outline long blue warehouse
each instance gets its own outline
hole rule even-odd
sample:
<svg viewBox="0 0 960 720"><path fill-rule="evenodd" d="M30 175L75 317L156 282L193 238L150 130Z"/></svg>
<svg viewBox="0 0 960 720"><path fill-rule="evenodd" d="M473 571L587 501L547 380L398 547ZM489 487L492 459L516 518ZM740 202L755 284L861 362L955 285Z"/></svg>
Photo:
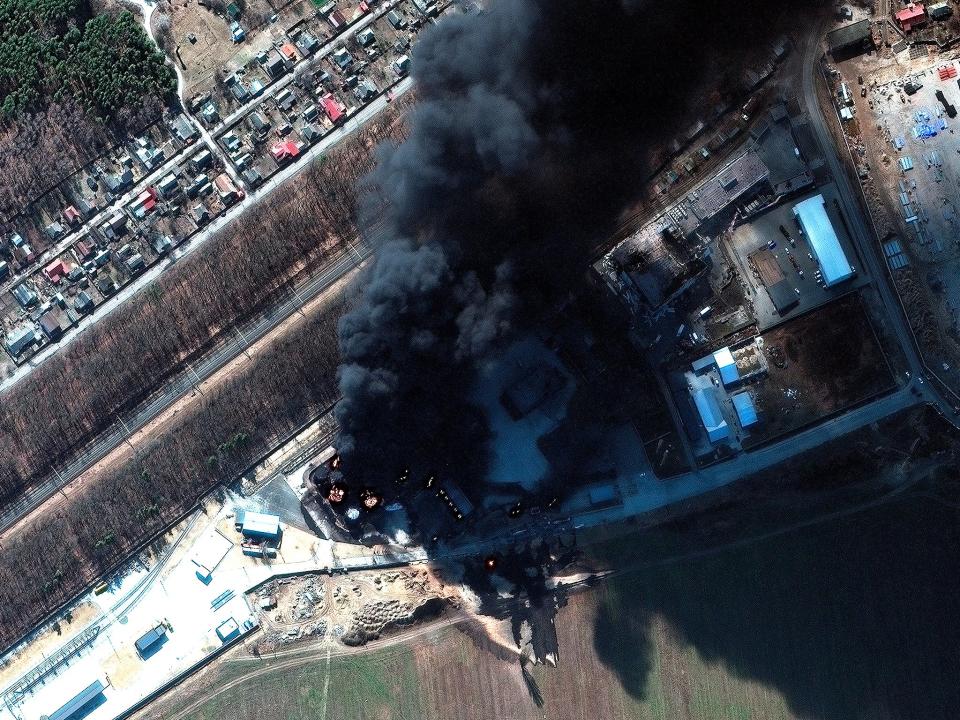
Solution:
<svg viewBox="0 0 960 720"><path fill-rule="evenodd" d="M70 720L74 717L102 694L105 688L101 681L97 680L86 687L56 711L47 716L48 720Z"/></svg>
<svg viewBox="0 0 960 720"><path fill-rule="evenodd" d="M793 211L799 221L821 270L826 286L831 286L853 277L855 273L844 252L839 239L826 211L823 195L817 195L801 202L794 206Z"/></svg>

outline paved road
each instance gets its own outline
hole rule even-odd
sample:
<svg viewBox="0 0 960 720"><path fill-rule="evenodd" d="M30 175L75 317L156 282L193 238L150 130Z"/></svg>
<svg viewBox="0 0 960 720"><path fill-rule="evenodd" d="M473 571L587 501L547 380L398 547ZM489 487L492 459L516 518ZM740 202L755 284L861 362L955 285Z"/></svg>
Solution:
<svg viewBox="0 0 960 720"><path fill-rule="evenodd" d="M59 342L48 346L0 383L0 392L21 380L51 356L71 343L84 332L108 315L130 298L152 282L172 264L178 261L202 245L211 237L280 187L284 182L307 167L310 162L352 134L390 105L390 101L385 96L381 96L366 106L336 131L328 135L304 153L300 160L279 172L255 191L249 192L243 200L232 207L230 211L216 219L202 231L171 252L168 260L155 265L97 308L95 313L82 319L77 328L69 333ZM412 80L407 78L396 86L393 92L394 97L398 97L412 88Z"/></svg>

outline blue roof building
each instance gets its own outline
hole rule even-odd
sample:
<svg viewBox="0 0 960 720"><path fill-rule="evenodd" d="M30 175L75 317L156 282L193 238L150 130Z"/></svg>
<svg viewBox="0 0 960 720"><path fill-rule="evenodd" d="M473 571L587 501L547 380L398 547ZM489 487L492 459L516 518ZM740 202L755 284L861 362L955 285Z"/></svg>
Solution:
<svg viewBox="0 0 960 720"><path fill-rule="evenodd" d="M82 690L65 704L48 716L46 720L71 720L79 716L82 711L102 697L102 694L106 687L99 679Z"/></svg>
<svg viewBox="0 0 960 720"><path fill-rule="evenodd" d="M155 627L143 635L135 641L135 646L138 653L142 658L150 654L151 650L155 648L160 642L166 638L166 627L161 624Z"/></svg>
<svg viewBox="0 0 960 720"><path fill-rule="evenodd" d="M247 537L267 539L274 540L280 538L280 525L279 516L247 511L242 514L238 511L236 517L236 521L243 535Z"/></svg>
<svg viewBox="0 0 960 720"><path fill-rule="evenodd" d="M712 388L703 388L695 391L693 397L695 405L711 443L728 438L730 434L729 426L724 418L715 393Z"/></svg>
<svg viewBox="0 0 960 720"><path fill-rule="evenodd" d="M741 427L745 428L757 423L758 419L757 413L752 398L748 392L744 391L733 395L731 399L739 420Z"/></svg>
<svg viewBox="0 0 960 720"><path fill-rule="evenodd" d="M854 276L855 272L845 255L839 239L826 211L823 195L817 195L801 202L794 206L793 211L805 233L813 253L820 267L825 284L828 288Z"/></svg>

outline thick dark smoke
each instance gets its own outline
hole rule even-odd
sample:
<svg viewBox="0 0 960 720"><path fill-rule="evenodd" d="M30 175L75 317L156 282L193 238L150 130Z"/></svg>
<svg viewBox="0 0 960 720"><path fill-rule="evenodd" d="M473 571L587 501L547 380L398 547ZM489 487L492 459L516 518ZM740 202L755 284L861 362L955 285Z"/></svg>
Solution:
<svg viewBox="0 0 960 720"><path fill-rule="evenodd" d="M418 477L430 472L468 484L483 477L487 461L488 426L469 394L479 364L495 356L502 345L572 293L585 273L589 249L612 230L616 217L651 171L650 148L710 111L687 106L710 74L722 72L720 61L767 40L783 6L797 14L797 4L757 0L737 3L588 0L491 0L485 12L451 16L424 32L412 55L418 102L410 118L410 137L398 147L386 149L370 184L386 206L386 228L359 304L341 323L341 445L348 475L381 486L408 468Z"/></svg>

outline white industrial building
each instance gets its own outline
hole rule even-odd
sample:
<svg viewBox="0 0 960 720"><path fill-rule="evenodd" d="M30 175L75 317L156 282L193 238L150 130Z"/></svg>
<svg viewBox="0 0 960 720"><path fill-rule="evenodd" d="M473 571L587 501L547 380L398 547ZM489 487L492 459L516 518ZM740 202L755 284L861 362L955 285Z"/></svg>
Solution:
<svg viewBox="0 0 960 720"><path fill-rule="evenodd" d="M836 232L827 214L823 195L817 195L794 205L793 212L806 236L813 253L819 265L825 285L829 288L854 276L855 271L848 261Z"/></svg>

